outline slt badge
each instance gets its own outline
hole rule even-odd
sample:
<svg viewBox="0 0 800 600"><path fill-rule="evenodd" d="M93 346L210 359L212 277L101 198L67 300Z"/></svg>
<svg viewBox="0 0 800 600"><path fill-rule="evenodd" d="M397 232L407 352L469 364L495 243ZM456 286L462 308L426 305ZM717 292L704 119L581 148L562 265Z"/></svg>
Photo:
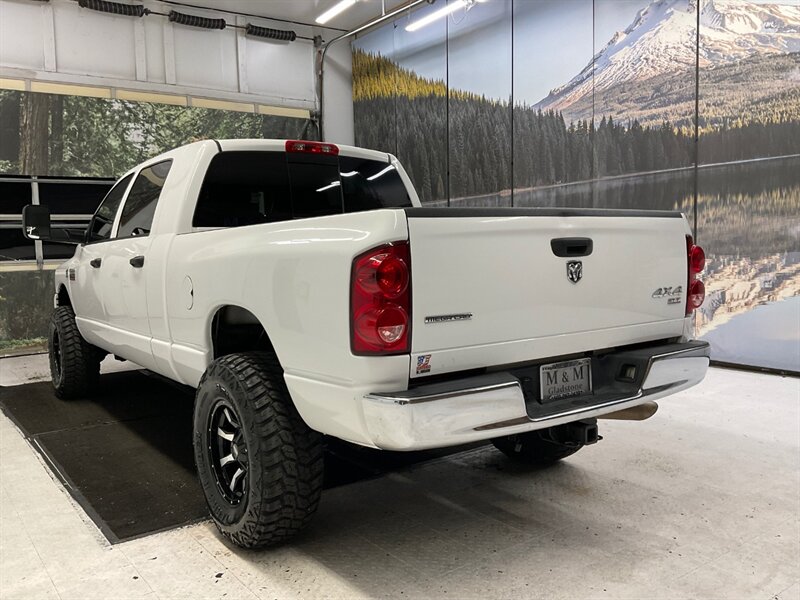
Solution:
<svg viewBox="0 0 800 600"><path fill-rule="evenodd" d="M572 283L577 284L581 280L582 276L582 261L568 261L566 265L567 271L567 277Z"/></svg>

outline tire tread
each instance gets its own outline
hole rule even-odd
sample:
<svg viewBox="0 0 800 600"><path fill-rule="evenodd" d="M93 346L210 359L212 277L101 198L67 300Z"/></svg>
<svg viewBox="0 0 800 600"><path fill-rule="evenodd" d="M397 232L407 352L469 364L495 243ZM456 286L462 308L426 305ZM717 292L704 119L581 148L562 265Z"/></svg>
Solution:
<svg viewBox="0 0 800 600"><path fill-rule="evenodd" d="M254 415L249 427L256 438L256 444L259 450L258 462L251 452L250 463L251 490L261 490L261 497L250 498L251 504L235 527L226 526L215 519L223 535L238 546L252 548L276 545L292 537L310 522L319 504L323 480L322 435L308 428L293 405L283 378L283 371L275 355L267 352L250 352L224 356L212 363L200 383L200 390L208 378L224 377L226 370L237 379L246 402L252 407Z"/></svg>
<svg viewBox="0 0 800 600"><path fill-rule="evenodd" d="M82 337L75 321L75 315L73 309L68 306L60 306L55 308L51 320L51 328L58 331L61 348L62 363L58 383L55 387L55 392L58 397L64 399L73 399L83 397L90 393L99 379L100 358L98 349L90 344ZM55 383L57 374L51 373ZM51 355L51 371L54 359Z"/></svg>

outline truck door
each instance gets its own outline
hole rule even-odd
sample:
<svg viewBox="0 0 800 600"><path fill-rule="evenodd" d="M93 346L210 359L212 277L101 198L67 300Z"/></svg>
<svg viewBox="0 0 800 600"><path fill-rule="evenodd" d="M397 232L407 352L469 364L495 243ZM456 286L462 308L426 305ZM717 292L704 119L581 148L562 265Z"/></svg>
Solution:
<svg viewBox="0 0 800 600"><path fill-rule="evenodd" d="M148 254L151 244L150 232L158 201L172 162L168 160L145 167L139 172L123 205L115 237L106 246L101 276L106 321L110 335L115 337L110 343L119 350L120 355L146 368L154 368L154 360L151 349L151 334L148 316L146 286L148 263Z"/></svg>
<svg viewBox="0 0 800 600"><path fill-rule="evenodd" d="M102 289L100 280L104 255L110 243L113 226L123 199L133 177L132 173L117 182L102 201L89 224L86 243L78 248L78 264L75 270L74 279L70 277L70 295L76 315L76 321L82 334L89 342L104 345L105 339L105 314Z"/></svg>

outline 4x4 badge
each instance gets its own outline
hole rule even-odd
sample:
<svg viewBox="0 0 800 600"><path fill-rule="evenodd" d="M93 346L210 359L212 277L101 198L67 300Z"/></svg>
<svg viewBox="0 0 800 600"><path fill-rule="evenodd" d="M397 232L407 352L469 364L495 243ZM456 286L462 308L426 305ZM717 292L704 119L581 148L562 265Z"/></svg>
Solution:
<svg viewBox="0 0 800 600"><path fill-rule="evenodd" d="M567 270L567 276L569 280L573 283L577 283L581 280L582 276L582 261L568 261L566 266Z"/></svg>

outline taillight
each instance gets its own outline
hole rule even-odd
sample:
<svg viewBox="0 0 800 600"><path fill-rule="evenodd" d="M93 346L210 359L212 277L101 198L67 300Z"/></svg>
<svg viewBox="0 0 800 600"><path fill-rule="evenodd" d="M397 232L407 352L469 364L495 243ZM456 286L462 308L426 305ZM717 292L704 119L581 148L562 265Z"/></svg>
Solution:
<svg viewBox="0 0 800 600"><path fill-rule="evenodd" d="M703 271L705 264L705 254L702 248L696 245L691 245L689 252L689 261L690 269L694 274L698 274Z"/></svg>
<svg viewBox="0 0 800 600"><path fill-rule="evenodd" d="M374 248L356 257L353 262L351 280L351 346L353 353L363 355L408 353L410 349L411 298L410 293L410 254L408 242L402 241Z"/></svg>
<svg viewBox="0 0 800 600"><path fill-rule="evenodd" d="M703 282L697 279L690 282L688 301L688 308L690 311L699 308L703 303L705 296L705 288Z"/></svg>
<svg viewBox="0 0 800 600"><path fill-rule="evenodd" d="M295 140L289 140L285 142L285 152L296 153L323 154L335 156L339 154L339 148L334 144L322 142Z"/></svg>
<svg viewBox="0 0 800 600"><path fill-rule="evenodd" d="M703 283L698 277L705 267L705 254L703 250L700 246L694 245L692 236L686 236L688 277L687 286L687 296L686 309L685 313L687 316L702 305L705 298L705 288Z"/></svg>

